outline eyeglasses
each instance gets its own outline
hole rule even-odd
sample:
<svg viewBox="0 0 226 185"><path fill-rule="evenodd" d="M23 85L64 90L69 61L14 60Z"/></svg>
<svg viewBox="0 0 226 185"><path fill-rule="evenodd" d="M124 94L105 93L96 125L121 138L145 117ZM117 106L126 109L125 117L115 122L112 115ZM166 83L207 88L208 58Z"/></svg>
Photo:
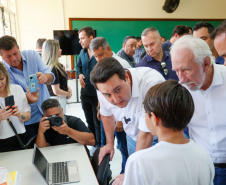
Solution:
<svg viewBox="0 0 226 185"><path fill-rule="evenodd" d="M168 69L166 67L166 62L162 61L161 64L160 70L165 74L163 75L168 75Z"/></svg>

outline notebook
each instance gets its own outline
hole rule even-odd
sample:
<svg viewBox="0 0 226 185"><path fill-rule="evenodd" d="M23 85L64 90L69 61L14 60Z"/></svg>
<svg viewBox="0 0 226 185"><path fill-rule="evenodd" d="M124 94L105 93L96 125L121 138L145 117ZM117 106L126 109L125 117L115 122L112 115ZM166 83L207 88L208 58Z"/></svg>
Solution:
<svg viewBox="0 0 226 185"><path fill-rule="evenodd" d="M37 169L48 185L57 184L67 183L78 182L80 181L78 171L77 165L76 161L65 161L53 163L49 163L44 156L36 144L35 143L32 161L33 164Z"/></svg>

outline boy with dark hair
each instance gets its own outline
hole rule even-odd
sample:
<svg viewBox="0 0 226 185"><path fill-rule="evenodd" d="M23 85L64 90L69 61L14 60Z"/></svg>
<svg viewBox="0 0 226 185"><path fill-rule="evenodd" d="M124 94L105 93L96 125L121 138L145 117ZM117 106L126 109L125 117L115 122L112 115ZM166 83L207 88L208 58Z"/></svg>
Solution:
<svg viewBox="0 0 226 185"><path fill-rule="evenodd" d="M125 174L124 185L130 185L145 184L149 185L156 184L163 185L167 184L178 185L208 185L213 184L214 170L212 161L209 155L206 151L191 140L186 139L183 134L183 130L191 120L194 112L194 105L192 97L186 88L181 85L177 81L169 80L156 85L149 89L144 100L144 108L146 113L145 117L146 125L153 135L159 136L159 143L150 148L136 152L129 158L126 165Z"/></svg>

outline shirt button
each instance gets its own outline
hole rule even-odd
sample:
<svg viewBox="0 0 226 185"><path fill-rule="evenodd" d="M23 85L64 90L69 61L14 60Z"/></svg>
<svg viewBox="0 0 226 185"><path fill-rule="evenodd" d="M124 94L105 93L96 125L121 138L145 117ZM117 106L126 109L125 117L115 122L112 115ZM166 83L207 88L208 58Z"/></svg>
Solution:
<svg viewBox="0 0 226 185"><path fill-rule="evenodd" d="M215 146L214 142L212 145L213 146Z"/></svg>
<svg viewBox="0 0 226 185"><path fill-rule="evenodd" d="M210 129L213 130L213 128Z"/></svg>

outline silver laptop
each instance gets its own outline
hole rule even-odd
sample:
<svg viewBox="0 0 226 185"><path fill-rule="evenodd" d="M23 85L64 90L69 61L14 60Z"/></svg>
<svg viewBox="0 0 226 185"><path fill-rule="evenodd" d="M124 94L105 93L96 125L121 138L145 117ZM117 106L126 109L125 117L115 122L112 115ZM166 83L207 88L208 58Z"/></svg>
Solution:
<svg viewBox="0 0 226 185"><path fill-rule="evenodd" d="M39 149L35 143L34 149L32 162L46 182L46 183L50 185L55 184L70 183L75 182L79 182L80 180L79 178L77 165L76 161L66 161L53 163L49 163Z"/></svg>

